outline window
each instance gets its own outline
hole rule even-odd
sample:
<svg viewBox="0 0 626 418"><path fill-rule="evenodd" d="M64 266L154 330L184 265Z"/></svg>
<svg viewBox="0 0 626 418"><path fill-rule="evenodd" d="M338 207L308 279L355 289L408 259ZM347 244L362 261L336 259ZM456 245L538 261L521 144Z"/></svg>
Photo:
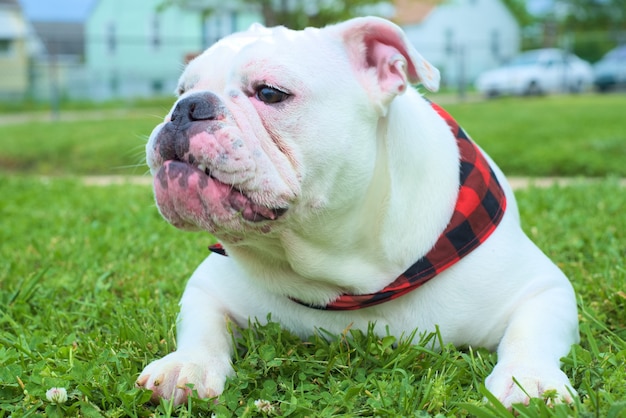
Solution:
<svg viewBox="0 0 626 418"><path fill-rule="evenodd" d="M117 73L114 72L110 74L109 81L109 87L111 94L111 95L115 96L119 94L120 82Z"/></svg>
<svg viewBox="0 0 626 418"><path fill-rule="evenodd" d="M155 14L152 18L150 22L149 33L150 43L154 51L158 51L162 43L160 26L160 22L159 15Z"/></svg>
<svg viewBox="0 0 626 418"><path fill-rule="evenodd" d="M222 12L220 13L213 13L205 19L203 27L204 29L204 41L207 47L211 45L215 42L224 37L231 34L237 30L237 25L238 17L237 12Z"/></svg>
<svg viewBox="0 0 626 418"><path fill-rule="evenodd" d="M13 47L14 43L13 40L9 39L0 39L0 56L7 56L11 55L13 51Z"/></svg>
<svg viewBox="0 0 626 418"><path fill-rule="evenodd" d="M446 54L451 55L455 52L454 37L454 33L453 29L449 28L448 27L445 31L444 35L445 41L445 50Z"/></svg>
<svg viewBox="0 0 626 418"><path fill-rule="evenodd" d="M116 31L116 27L114 22L109 22L106 29L106 36L107 48L110 55L114 55L116 51L117 45Z"/></svg>
<svg viewBox="0 0 626 418"><path fill-rule="evenodd" d="M153 94L163 94L164 90L164 84L162 80L152 80L151 85L151 89Z"/></svg>
<svg viewBox="0 0 626 418"><path fill-rule="evenodd" d="M497 60L499 60L501 52L501 38L500 33L498 29L494 29L491 33L490 45L491 49L491 53L493 57Z"/></svg>

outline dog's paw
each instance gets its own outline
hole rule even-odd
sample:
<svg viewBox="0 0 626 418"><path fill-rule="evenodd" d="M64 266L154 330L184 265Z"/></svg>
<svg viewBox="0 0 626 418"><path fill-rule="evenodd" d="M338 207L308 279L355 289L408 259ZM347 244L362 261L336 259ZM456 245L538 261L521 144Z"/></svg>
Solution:
<svg viewBox="0 0 626 418"><path fill-rule="evenodd" d="M184 403L193 391L201 398L215 397L222 393L226 378L234 373L229 359L211 359L206 353L186 352L177 351L149 364L142 372L136 382L136 386L152 391L151 402L158 403L161 398L172 400L177 405Z"/></svg>
<svg viewBox="0 0 626 418"><path fill-rule="evenodd" d="M572 387L566 375L559 369L553 366L543 367L509 367L498 364L486 380L486 387L502 404L508 408L517 403L529 404L529 398L545 398L548 403L552 404L563 403L572 403L575 396L577 396L576 392Z"/></svg>

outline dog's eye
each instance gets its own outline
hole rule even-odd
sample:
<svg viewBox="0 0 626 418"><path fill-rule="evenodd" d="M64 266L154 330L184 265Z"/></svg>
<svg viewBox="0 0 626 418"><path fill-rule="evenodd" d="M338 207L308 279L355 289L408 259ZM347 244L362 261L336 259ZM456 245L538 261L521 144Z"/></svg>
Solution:
<svg viewBox="0 0 626 418"><path fill-rule="evenodd" d="M279 103L287 99L290 95L276 88L264 85L260 86L256 89L256 98L261 101L267 104L274 104Z"/></svg>

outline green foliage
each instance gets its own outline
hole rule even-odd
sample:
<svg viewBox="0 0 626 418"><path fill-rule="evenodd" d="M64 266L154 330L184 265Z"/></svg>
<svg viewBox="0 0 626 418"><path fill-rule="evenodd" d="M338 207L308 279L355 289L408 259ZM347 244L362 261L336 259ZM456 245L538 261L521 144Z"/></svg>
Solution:
<svg viewBox="0 0 626 418"><path fill-rule="evenodd" d="M247 4L249 9L257 10L263 18L263 24L270 26L282 25L294 29L302 29L309 26L320 27L360 15L364 7L384 4L386 2L379 0L337 0L333 1L319 0L293 0L289 1L259 0L242 0L243 3ZM201 4L192 0L163 0L158 7L159 10L173 6L200 10L203 15L210 15L217 7L213 4Z"/></svg>
<svg viewBox="0 0 626 418"><path fill-rule="evenodd" d="M575 30L597 30L601 29L608 30L626 30L626 23L624 20L624 10L626 10L626 0L562 0L565 12L564 23L567 28Z"/></svg>
<svg viewBox="0 0 626 418"><path fill-rule="evenodd" d="M572 52L581 57L592 62L596 62L602 58L607 52L614 48L617 44L616 40L607 35L606 31L600 30L587 30L589 31L575 33L573 40Z"/></svg>
<svg viewBox="0 0 626 418"><path fill-rule="evenodd" d="M503 0L515 16L523 29L531 29L530 32L522 33L522 49L532 49L550 46L566 47L582 58L591 62L595 62L611 49L624 42L626 34L626 21L624 13L626 9L626 0L562 0L551 2L551 7L541 15L529 15L525 9L525 2L521 0Z"/></svg>
<svg viewBox="0 0 626 418"><path fill-rule="evenodd" d="M40 414L51 416L264 416L254 401L265 400L276 416L513 416L496 403L484 404L482 398L490 396L481 385L496 361L496 355L481 349L461 349L446 345L439 353L430 349L438 335L418 335L416 346L407 343L411 336L378 336L347 329L342 336L330 336L322 330L304 342L272 323L237 330L236 375L217 402L195 399L176 409L166 402L150 406L148 393L133 387L137 375L148 362L175 349L174 328L178 300L188 276L207 253L206 245L213 241L207 234L177 231L161 219L154 208L150 187L131 186L85 187L80 182L0 176L0 194L11 198L0 200L0 215L4 221L0 233L0 341L0 416L21 417ZM574 404L548 408L539 400L515 407L515 414L526 417L553 417L622 416L626 411L626 296L622 287L626 279L626 218L622 217L626 199L622 188L609 179L599 183L560 188L524 190L518 193L524 226L534 240L548 253L571 278L579 298L582 340L564 360L564 367L582 398ZM45 392L53 386L68 389L68 402L55 406L45 399Z"/></svg>
<svg viewBox="0 0 626 418"><path fill-rule="evenodd" d="M518 24L523 28L527 27L535 22L535 18L528 12L527 7L527 2L523 0L503 0L503 2L515 18Z"/></svg>
<svg viewBox="0 0 626 418"><path fill-rule="evenodd" d="M266 26L271 26L282 25L294 29L303 29L307 27L322 27L326 25L351 18L360 15L360 11L363 7L383 4L382 0L344 0L331 2L323 0L306 0L284 1L277 2L272 0L243 0L252 7L257 7L261 12Z"/></svg>

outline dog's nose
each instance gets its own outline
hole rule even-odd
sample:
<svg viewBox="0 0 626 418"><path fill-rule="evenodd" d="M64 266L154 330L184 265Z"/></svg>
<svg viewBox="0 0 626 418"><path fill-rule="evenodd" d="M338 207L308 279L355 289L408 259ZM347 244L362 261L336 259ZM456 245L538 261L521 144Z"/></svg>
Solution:
<svg viewBox="0 0 626 418"><path fill-rule="evenodd" d="M190 122L208 120L216 120L221 119L224 115L224 107L221 101L215 94L208 92L204 92L191 95L179 101L176 105L171 116L171 122L177 125L184 125Z"/></svg>
<svg viewBox="0 0 626 418"><path fill-rule="evenodd" d="M186 156L189 151L189 137L199 132L207 129L206 123L225 119L226 115L226 108L218 96L210 92L194 93L178 101L171 114L170 121L162 127L156 139L154 148L160 155L164 161L168 160L187 161L193 157ZM207 122L205 123L194 123L203 121Z"/></svg>

